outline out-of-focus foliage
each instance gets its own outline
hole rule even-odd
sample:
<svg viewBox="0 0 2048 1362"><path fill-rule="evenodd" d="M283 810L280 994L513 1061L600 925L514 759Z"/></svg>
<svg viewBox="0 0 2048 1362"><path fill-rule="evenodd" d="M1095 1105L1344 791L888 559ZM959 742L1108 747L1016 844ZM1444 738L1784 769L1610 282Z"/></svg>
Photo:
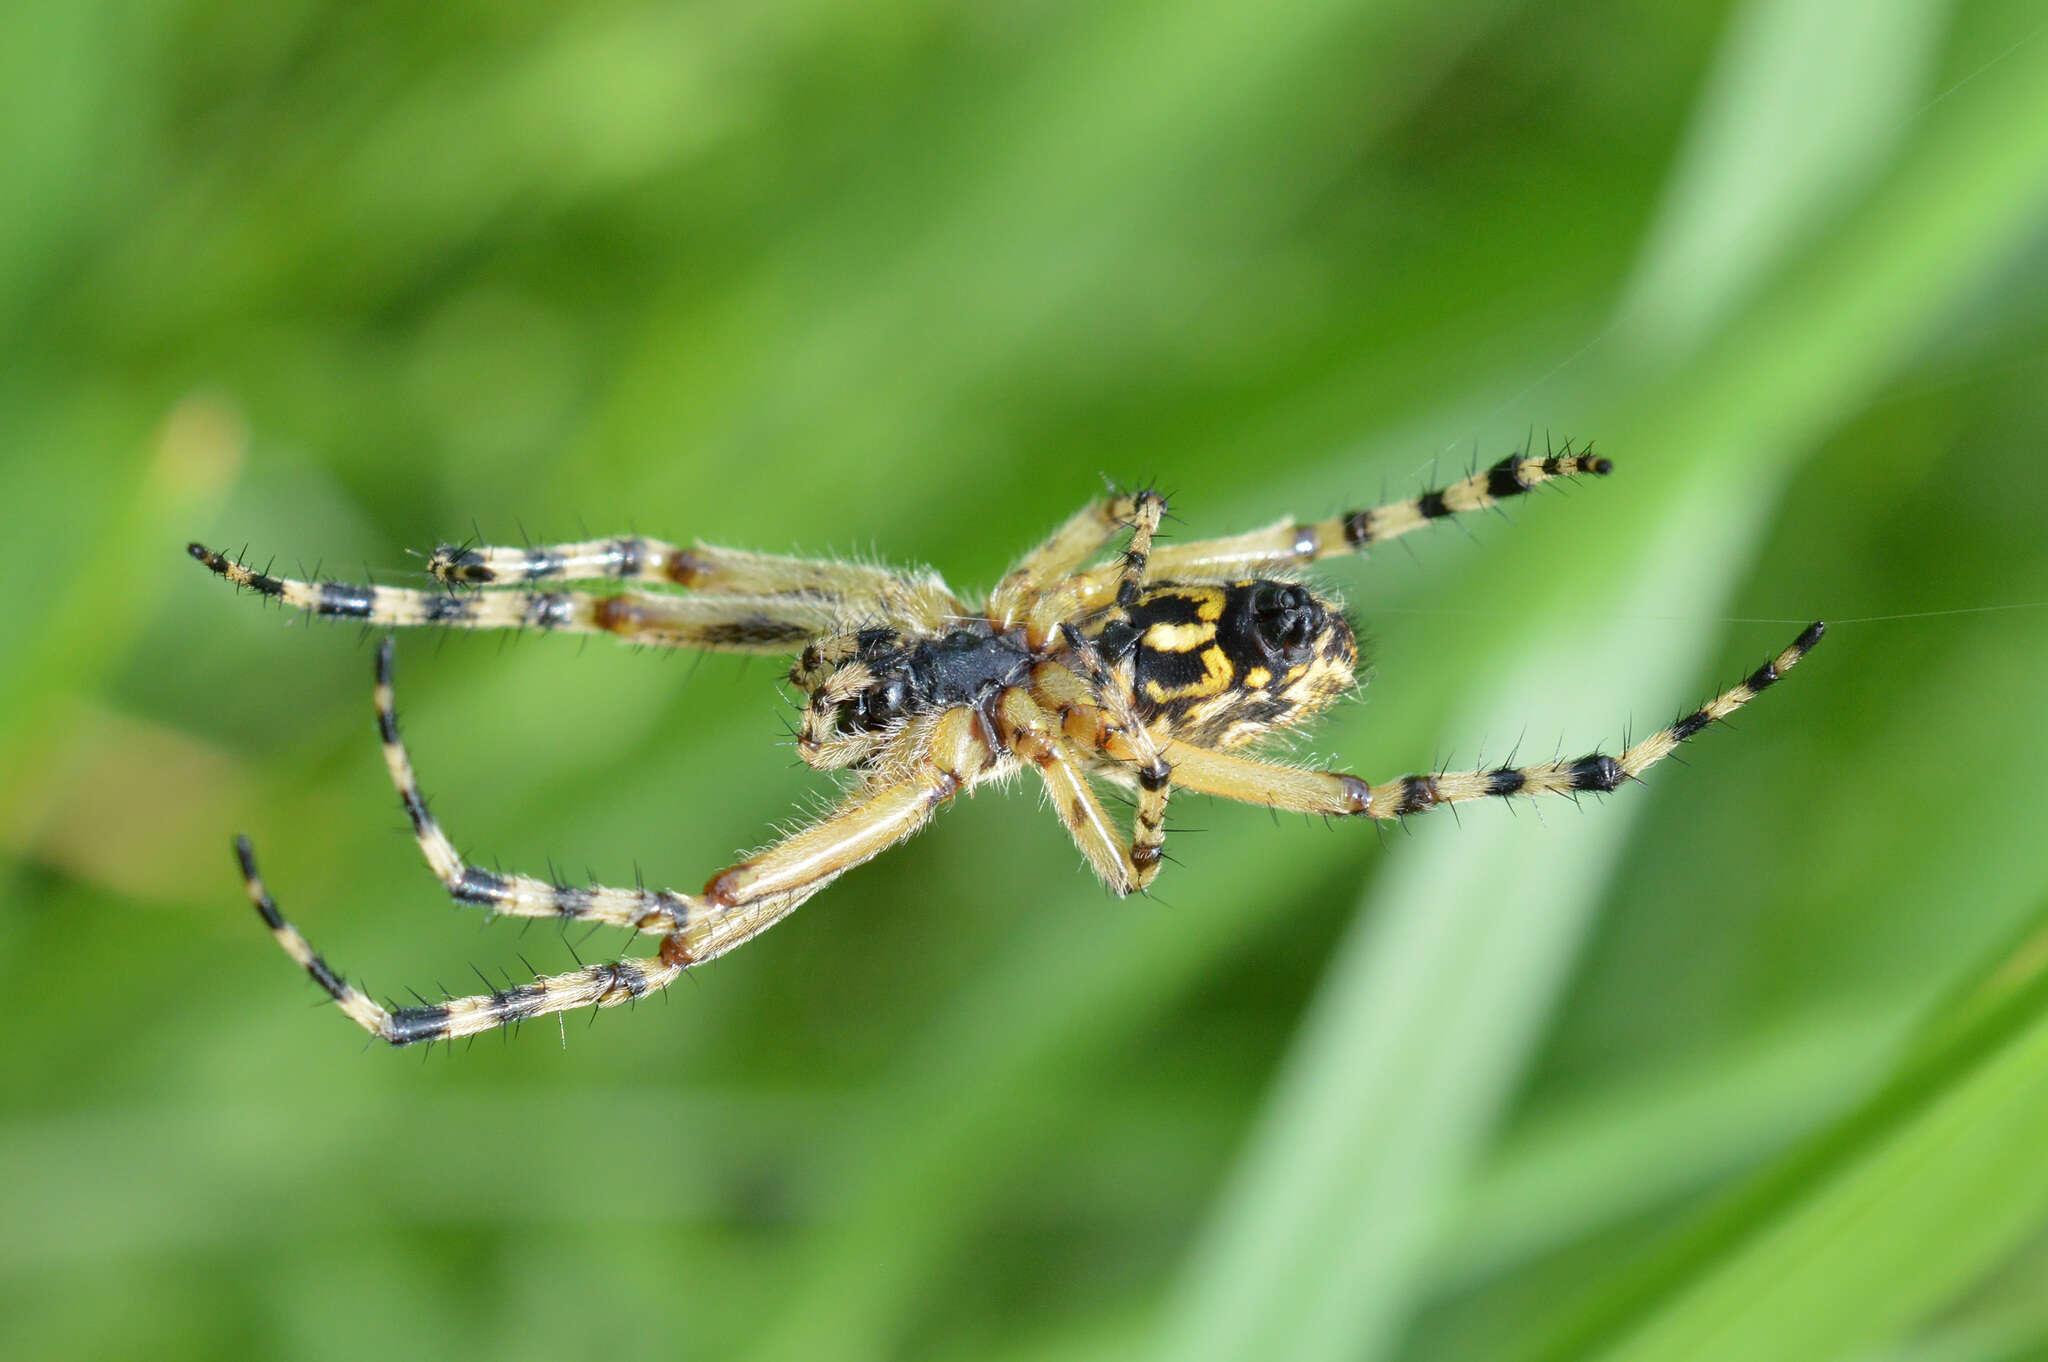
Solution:
<svg viewBox="0 0 2048 1362"><path fill-rule="evenodd" d="M222 4L29 0L0 16L0 478L12 567L0 671L0 1351L11 1357L664 1356L769 1359L2008 1357L2048 1344L2048 1010L2027 934L2048 898L2044 608L2048 553L2048 27L2028 0L1321 3ZM1301 748L1377 779L1421 766L1614 742L1683 711L1824 614L1832 633L1796 676L1642 787L1593 804L1440 814L1386 837L1185 798L1156 899L1107 901L1031 792L975 799L660 1002L430 1056L369 1053L257 929L231 872L229 834L253 836L281 901L338 964L395 993L565 966L564 943L450 906L418 864L376 758L362 640L236 599L182 556L189 538L344 576L400 580L439 539L614 531L927 561L974 587L1109 479L1160 479L1190 535L1361 504L1499 456L1531 434L1598 438L1617 475L1330 569L1371 639L1373 684ZM428 790L463 845L508 866L693 886L824 783L791 765L772 665L653 656L568 639L402 638L400 695Z"/></svg>

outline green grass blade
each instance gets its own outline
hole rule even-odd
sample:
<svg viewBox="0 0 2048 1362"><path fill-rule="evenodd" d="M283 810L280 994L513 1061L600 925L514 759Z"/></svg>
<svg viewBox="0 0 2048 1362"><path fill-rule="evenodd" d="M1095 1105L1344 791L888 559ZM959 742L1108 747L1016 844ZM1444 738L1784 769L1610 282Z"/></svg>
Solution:
<svg viewBox="0 0 2048 1362"><path fill-rule="evenodd" d="M2003 1259L2048 1214L2048 1162L2040 1158L2041 1132L2048 1127L2048 976L2037 973L1934 1050L1911 1062L1865 1104L1734 1191L1608 1302L1534 1354L1545 1359L1596 1357L1612 1362L1659 1362L1679 1358L1809 1359L1845 1357L1899 1336Z"/></svg>
<svg viewBox="0 0 2048 1362"><path fill-rule="evenodd" d="M1867 184L1910 132L1910 118L1936 56L1947 3L1934 0L1752 0L1735 12L1623 312L1674 348L1685 348L1736 308L1777 265Z"/></svg>
<svg viewBox="0 0 2048 1362"><path fill-rule="evenodd" d="M1895 1067L1907 1024L1891 1009L1867 1004L1796 1019L1693 1061L1553 1101L1542 1115L1505 1134L1468 1182L1456 1214L1434 1256L1433 1289L1439 1295L1469 1289L1600 1231L1672 1204L1746 1170L1842 1113Z"/></svg>

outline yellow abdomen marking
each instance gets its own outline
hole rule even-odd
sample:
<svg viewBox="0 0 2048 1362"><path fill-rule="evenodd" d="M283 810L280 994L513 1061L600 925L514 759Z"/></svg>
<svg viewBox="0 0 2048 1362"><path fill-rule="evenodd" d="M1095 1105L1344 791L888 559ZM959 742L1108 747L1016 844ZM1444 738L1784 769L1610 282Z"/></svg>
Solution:
<svg viewBox="0 0 2048 1362"><path fill-rule="evenodd" d="M1206 622L1189 624L1157 623L1147 629L1142 640L1144 646L1156 652L1171 653L1194 652L1214 642L1216 634L1216 624Z"/></svg>
<svg viewBox="0 0 2048 1362"><path fill-rule="evenodd" d="M1178 686L1168 687L1155 680L1147 680L1145 687L1147 698L1157 703L1219 695L1230 688L1234 674L1233 666L1222 649L1212 645L1202 652L1203 675L1195 680Z"/></svg>

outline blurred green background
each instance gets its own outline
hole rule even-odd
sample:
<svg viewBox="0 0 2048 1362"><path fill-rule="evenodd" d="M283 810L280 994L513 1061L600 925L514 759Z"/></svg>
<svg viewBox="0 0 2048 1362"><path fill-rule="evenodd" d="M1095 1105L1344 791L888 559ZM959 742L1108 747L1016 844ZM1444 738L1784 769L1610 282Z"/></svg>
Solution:
<svg viewBox="0 0 2048 1362"><path fill-rule="evenodd" d="M2048 567L2048 18L2035 0L988 4L97 3L30 0L0 17L0 498L12 538L0 685L0 1348L7 1356L880 1359L2004 1358L2048 1350L2048 1008L2030 935L2048 898L2044 608ZM1110 901L1029 790L976 798L659 1002L431 1055L371 1053L264 938L234 880L229 835L251 834L282 904L340 967L393 994L570 961L557 936L449 906L407 838L372 739L366 641L238 599L183 557L194 537L294 569L404 581L439 540L618 532L929 562L973 590L1108 479L1162 481L1191 536L1409 494L1535 433L1596 439L1618 475L1329 567L1372 641L1373 684L1297 750L1379 779L1422 766L1608 745L1683 712L1826 615L1827 644L1768 698L1617 798L1435 816L1386 835L1183 798L1156 897ZM488 864L692 887L827 782L791 765L772 663L635 654L602 640L402 637L399 692L426 786L458 842Z"/></svg>

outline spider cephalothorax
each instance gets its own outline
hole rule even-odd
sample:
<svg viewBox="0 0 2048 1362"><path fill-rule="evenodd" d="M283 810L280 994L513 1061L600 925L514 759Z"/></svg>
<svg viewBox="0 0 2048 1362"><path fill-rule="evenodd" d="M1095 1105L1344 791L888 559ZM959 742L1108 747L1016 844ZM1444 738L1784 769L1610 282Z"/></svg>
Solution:
<svg viewBox="0 0 2048 1362"><path fill-rule="evenodd" d="M789 675L792 683L809 693L797 746L806 761L822 769L861 764L887 749L886 739L908 722L954 708L966 707L992 723L994 703L1005 689L1028 684L1034 667L1048 655L1030 646L1021 628L1000 631L988 619L949 620L945 633L924 634L872 626L807 645Z"/></svg>
<svg viewBox="0 0 2048 1362"><path fill-rule="evenodd" d="M442 1003L388 1009L336 975L279 912L261 884L247 840L237 841L247 892L280 943L358 1024L395 1045L459 1036L578 1006L609 1006L638 997L761 933L849 868L917 831L943 803L984 783L1032 770L1091 868L1119 895L1144 889L1159 871L1170 792L1177 788L1300 812L1391 819L1468 799L1613 790L1772 684L1820 639L1819 623L1738 686L1620 754L1369 782L1353 775L1281 764L1236 750L1309 721L1356 686L1357 637L1338 606L1289 573L1566 476L1610 472L1607 461L1569 450L1539 458L1514 457L1424 496L1309 523L1289 520L1238 536L1153 548L1166 503L1151 491L1102 500L1072 518L979 601L954 594L936 574L663 543L634 536L534 548L442 547L428 560L438 590L277 579L193 544L191 555L231 582L313 613L383 625L605 632L642 644L797 656L788 678L800 693L799 751L810 765L853 773L845 799L822 819L713 876L698 893L564 884L468 864L428 811L397 729L389 638L378 651L376 713L387 766L429 865L455 899L504 914L616 925L658 936L658 952ZM1111 819L1096 784L1103 779L1135 792L1128 834ZM555 590L558 583L597 580L659 589ZM1126 533L1125 552L1098 567L1090 564Z"/></svg>

